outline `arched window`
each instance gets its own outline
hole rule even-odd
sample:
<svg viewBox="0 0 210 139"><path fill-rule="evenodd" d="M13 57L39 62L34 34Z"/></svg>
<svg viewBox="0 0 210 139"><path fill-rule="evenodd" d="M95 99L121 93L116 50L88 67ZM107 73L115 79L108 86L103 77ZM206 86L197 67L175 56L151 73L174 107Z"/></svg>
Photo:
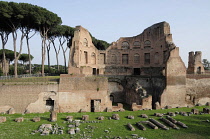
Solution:
<svg viewBox="0 0 210 139"><path fill-rule="evenodd" d="M134 53L134 63L140 63L140 55L136 53L135 55Z"/></svg>
<svg viewBox="0 0 210 139"><path fill-rule="evenodd" d="M144 43L144 48L150 48L151 46L151 42L148 40L147 39Z"/></svg>
<svg viewBox="0 0 210 139"><path fill-rule="evenodd" d="M122 47L120 48L125 49L129 49L129 43L125 41L123 42L122 43Z"/></svg>
<svg viewBox="0 0 210 139"><path fill-rule="evenodd" d="M117 62L117 56L114 54L112 54L111 57L111 64L116 64Z"/></svg>
<svg viewBox="0 0 210 139"><path fill-rule="evenodd" d="M88 41L85 37L83 43L84 46L88 46Z"/></svg>
<svg viewBox="0 0 210 139"><path fill-rule="evenodd" d="M96 57L94 52L92 52L91 57L91 62L92 64L96 64Z"/></svg>
<svg viewBox="0 0 210 139"><path fill-rule="evenodd" d="M139 41L135 41L133 45L136 46L140 46L140 42Z"/></svg>

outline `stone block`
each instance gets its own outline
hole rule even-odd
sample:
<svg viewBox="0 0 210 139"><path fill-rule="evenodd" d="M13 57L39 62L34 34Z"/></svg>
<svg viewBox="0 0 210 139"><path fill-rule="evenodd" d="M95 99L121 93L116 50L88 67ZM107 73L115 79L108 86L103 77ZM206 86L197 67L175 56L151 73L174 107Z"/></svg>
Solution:
<svg viewBox="0 0 210 139"><path fill-rule="evenodd" d="M155 105L155 109L161 109L161 107L158 101L157 103L156 101Z"/></svg>
<svg viewBox="0 0 210 139"><path fill-rule="evenodd" d="M134 116L130 115L126 117L129 119L134 119Z"/></svg>
<svg viewBox="0 0 210 139"><path fill-rule="evenodd" d="M40 121L40 117L35 117L31 120L34 122L39 122Z"/></svg>
<svg viewBox="0 0 210 139"><path fill-rule="evenodd" d="M14 108L10 108L8 111L8 114L15 114L15 109Z"/></svg>
<svg viewBox="0 0 210 139"><path fill-rule="evenodd" d="M73 128L69 130L68 133L69 134L73 135L74 133L75 135L75 128L74 130Z"/></svg>
<svg viewBox="0 0 210 139"><path fill-rule="evenodd" d="M6 122L6 117L0 116L0 123L5 122Z"/></svg>
<svg viewBox="0 0 210 139"><path fill-rule="evenodd" d="M86 121L89 120L89 115L83 115L82 118L82 120Z"/></svg>
<svg viewBox="0 0 210 139"><path fill-rule="evenodd" d="M149 117L145 114L141 114L140 117L144 118L148 118Z"/></svg>
<svg viewBox="0 0 210 139"><path fill-rule="evenodd" d="M194 113L192 114L199 114L199 110L197 109L193 109L190 111Z"/></svg>
<svg viewBox="0 0 210 139"><path fill-rule="evenodd" d="M98 120L104 120L104 116L100 116L99 115Z"/></svg>
<svg viewBox="0 0 210 139"><path fill-rule="evenodd" d="M113 114L112 117L112 119L119 120L120 119L119 114Z"/></svg>
<svg viewBox="0 0 210 139"><path fill-rule="evenodd" d="M23 122L24 120L24 118L22 117L18 117L20 118L16 118L15 121L18 122Z"/></svg>
<svg viewBox="0 0 210 139"><path fill-rule="evenodd" d="M68 116L67 115L66 120L70 122L73 121L73 116Z"/></svg>
<svg viewBox="0 0 210 139"><path fill-rule="evenodd" d="M53 111L51 111L50 118L51 123L52 122L56 122L57 120L57 112Z"/></svg>

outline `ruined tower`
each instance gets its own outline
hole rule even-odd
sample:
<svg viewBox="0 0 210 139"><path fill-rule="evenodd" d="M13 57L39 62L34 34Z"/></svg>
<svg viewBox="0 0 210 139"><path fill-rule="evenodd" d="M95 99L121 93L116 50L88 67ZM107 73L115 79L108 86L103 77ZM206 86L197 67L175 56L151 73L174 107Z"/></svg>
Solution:
<svg viewBox="0 0 210 139"><path fill-rule="evenodd" d="M195 54L192 50L190 53L189 51L188 64L187 73L190 74L201 74L205 72L202 62L201 58L202 56L202 52L200 51L196 51Z"/></svg>

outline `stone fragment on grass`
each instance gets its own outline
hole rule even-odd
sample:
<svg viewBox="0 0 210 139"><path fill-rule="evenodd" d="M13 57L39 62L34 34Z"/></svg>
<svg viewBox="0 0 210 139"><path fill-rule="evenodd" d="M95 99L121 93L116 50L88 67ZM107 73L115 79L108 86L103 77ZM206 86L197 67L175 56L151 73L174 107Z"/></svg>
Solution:
<svg viewBox="0 0 210 139"><path fill-rule="evenodd" d="M134 119L134 116L130 115L126 117L129 119Z"/></svg>
<svg viewBox="0 0 210 139"><path fill-rule="evenodd" d="M68 122L72 122L73 120L73 116L67 116L66 119Z"/></svg>
<svg viewBox="0 0 210 139"><path fill-rule="evenodd" d="M178 122L176 120L169 116L167 116L165 117L173 123L176 124Z"/></svg>
<svg viewBox="0 0 210 139"><path fill-rule="evenodd" d="M179 121L177 121L177 124L184 128L188 128L188 126L185 126L187 125Z"/></svg>
<svg viewBox="0 0 210 139"><path fill-rule="evenodd" d="M194 113L192 114L199 114L199 110L197 109L193 109L190 111Z"/></svg>
<svg viewBox="0 0 210 139"><path fill-rule="evenodd" d="M149 117L145 114L141 114L140 117L144 118L148 118Z"/></svg>
<svg viewBox="0 0 210 139"><path fill-rule="evenodd" d="M75 135L75 128L74 130L73 128L69 130L68 133L69 134L73 135L74 133Z"/></svg>
<svg viewBox="0 0 210 139"><path fill-rule="evenodd" d="M119 114L113 114L112 117L112 119L119 120L120 119Z"/></svg>
<svg viewBox="0 0 210 139"><path fill-rule="evenodd" d="M154 116L161 117L164 115L160 113L154 113Z"/></svg>
<svg viewBox="0 0 210 139"><path fill-rule="evenodd" d="M6 117L0 116L0 123L5 122L6 122Z"/></svg>
<svg viewBox="0 0 210 139"><path fill-rule="evenodd" d="M179 129L175 124L168 120L164 118L161 118L162 121L171 127L175 129Z"/></svg>
<svg viewBox="0 0 210 139"><path fill-rule="evenodd" d="M15 121L18 122L23 122L24 120L24 118L22 117L18 117L20 118L16 118Z"/></svg>
<svg viewBox="0 0 210 139"><path fill-rule="evenodd" d="M152 123L165 130L169 130L168 126L167 128L164 124L162 124L156 120L152 118L149 118L149 121L153 122Z"/></svg>
<svg viewBox="0 0 210 139"><path fill-rule="evenodd" d="M57 112L53 111L51 111L50 118L51 123L52 122L56 122L57 120Z"/></svg>
<svg viewBox="0 0 210 139"><path fill-rule="evenodd" d="M98 120L104 120L104 116L100 116L99 115Z"/></svg>
<svg viewBox="0 0 210 139"><path fill-rule="evenodd" d="M136 124L138 128L142 130L146 130L146 128L139 122L136 123Z"/></svg>
<svg viewBox="0 0 210 139"><path fill-rule="evenodd" d="M15 109L14 108L10 108L8 111L8 114L15 114Z"/></svg>
<svg viewBox="0 0 210 139"><path fill-rule="evenodd" d="M89 120L89 115L83 115L82 118L82 120L86 121Z"/></svg>
<svg viewBox="0 0 210 139"><path fill-rule="evenodd" d="M131 131L135 131L135 129L129 122L127 125L128 127Z"/></svg>
<svg viewBox="0 0 210 139"><path fill-rule="evenodd" d="M40 121L40 117L35 117L31 120L34 122L39 122Z"/></svg>

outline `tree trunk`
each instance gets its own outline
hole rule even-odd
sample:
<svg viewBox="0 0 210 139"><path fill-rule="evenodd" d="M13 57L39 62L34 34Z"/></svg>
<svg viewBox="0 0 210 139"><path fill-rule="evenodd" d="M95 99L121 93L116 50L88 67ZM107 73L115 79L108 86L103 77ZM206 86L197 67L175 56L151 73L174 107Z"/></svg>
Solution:
<svg viewBox="0 0 210 139"><path fill-rule="evenodd" d="M29 60L29 73L31 76L31 56L30 51L29 40L28 33L26 36L26 41L28 50Z"/></svg>
<svg viewBox="0 0 210 139"><path fill-rule="evenodd" d="M46 52L46 39L45 36L42 40L42 72L41 73L43 77L44 75L44 65Z"/></svg>
<svg viewBox="0 0 210 139"><path fill-rule="evenodd" d="M50 53L49 55L50 49L50 41L48 45L47 44L47 49L48 61L48 69L49 73L51 73L50 62Z"/></svg>
<svg viewBox="0 0 210 139"><path fill-rule="evenodd" d="M62 45L61 47L62 47L64 59L64 63L65 73L67 73L66 60L66 55L65 55L67 48L65 51Z"/></svg>

